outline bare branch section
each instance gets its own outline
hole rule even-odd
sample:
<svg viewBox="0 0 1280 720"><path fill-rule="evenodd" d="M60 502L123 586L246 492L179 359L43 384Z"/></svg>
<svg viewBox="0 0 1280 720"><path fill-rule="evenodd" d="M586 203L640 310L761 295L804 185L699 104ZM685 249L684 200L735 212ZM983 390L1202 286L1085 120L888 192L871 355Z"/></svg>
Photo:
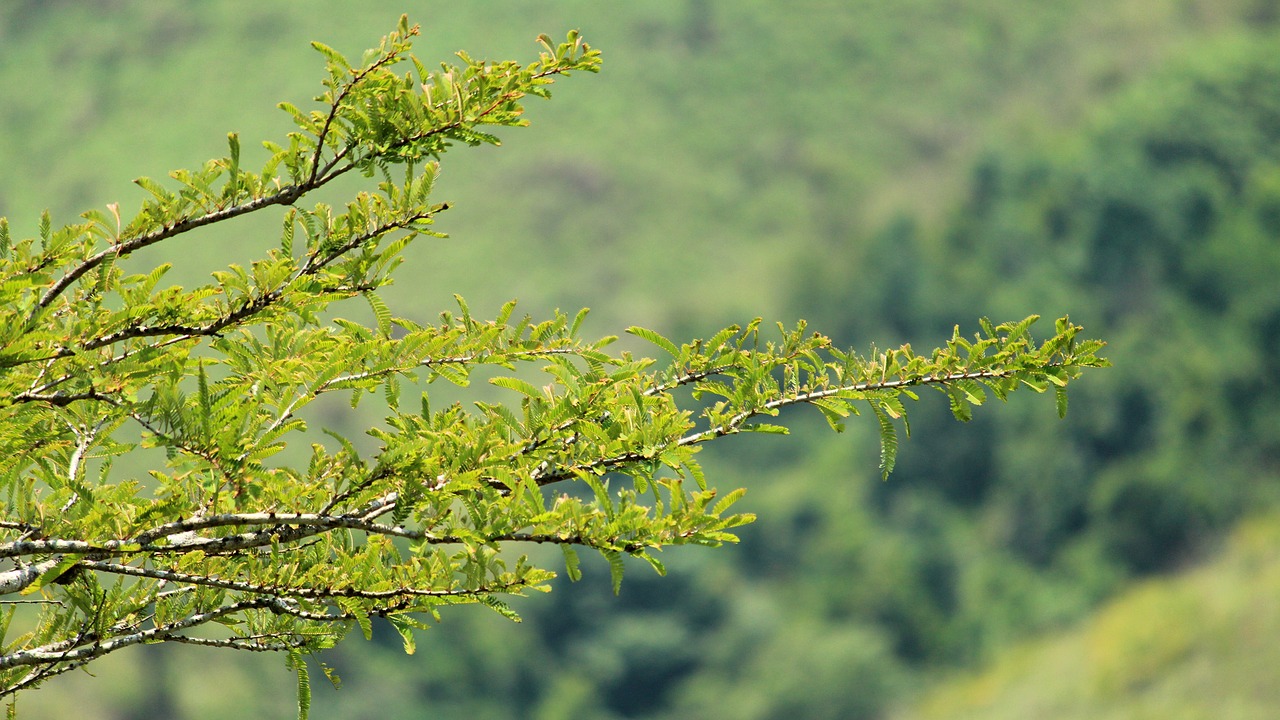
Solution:
<svg viewBox="0 0 1280 720"><path fill-rule="evenodd" d="M546 589L555 572L506 550L536 544L560 545L569 577L578 577L577 548L602 553L618 587L627 555L663 569L651 552L670 545L722 546L751 516L732 512L741 489L717 497L696 459L702 443L744 432L782 432L766 421L794 404L815 408L839 431L846 418L868 409L879 424L883 472L891 471L908 405L921 390L939 390L961 421L990 396L1002 399L1019 388L1054 392L1059 412L1066 412L1065 387L1086 369L1104 366L1101 347L1063 317L1043 342L1030 337L1035 317L955 335L927 356L903 348L863 354L840 350L802 324L762 334L759 321L680 346L648 329L628 330L662 351L664 363L611 348L616 338L582 339L584 312L540 321L516 315L514 301L483 321L463 302L431 324L395 316L378 294L410 241L428 234L445 204L430 200L440 158L454 144L497 143L484 126L523 126L523 98L546 95L558 77L598 70L601 56L574 31L560 44L540 36L543 52L532 64L479 62L460 52L460 62L431 72L409 52L417 29L403 20L360 67L318 42L327 64L320 110L304 112L284 102L297 126L258 173L240 167L238 137L229 136L230 153L194 171L172 172L176 190L143 177L136 182L152 196L128 224L94 210L59 230L45 216L39 238L12 242L0 221L0 449L7 463L0 475L0 601L22 611L0 615L0 695L16 693L110 653L142 643L177 642L230 650L286 652L293 664L381 616L409 629L453 604L480 604L515 618L501 598ZM210 285L190 290L162 285L166 267L126 276L115 262L145 247L273 207L281 216L280 243L249 266L220 269ZM363 454L344 436L316 433L302 418L307 405L338 391L354 405L378 401L377 451ZM466 387L481 366L505 401L433 406L432 382ZM354 170L372 179L344 207L300 205L305 196ZM162 451L146 482L121 469L141 448ZM365 301L374 319L369 326L334 318L333 303ZM531 384L516 367L541 369L549 383ZM300 461L284 449L310 448Z"/></svg>

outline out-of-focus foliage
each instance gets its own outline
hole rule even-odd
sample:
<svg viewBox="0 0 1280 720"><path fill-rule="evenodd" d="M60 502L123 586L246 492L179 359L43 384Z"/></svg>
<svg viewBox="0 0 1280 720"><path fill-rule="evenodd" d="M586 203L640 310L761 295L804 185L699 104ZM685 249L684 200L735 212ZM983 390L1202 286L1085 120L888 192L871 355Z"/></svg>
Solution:
<svg viewBox="0 0 1280 720"><path fill-rule="evenodd" d="M1089 126L1057 146L995 152L975 167L971 197L932 241L939 260L935 286L921 281L919 307L943 307L927 299L951 291L949 312L992 312L1029 299L1043 309L1075 301L1107 328L1120 361L1116 373L1074 400L1086 421L1070 425L1070 463L1047 467L1030 461L1026 442L1041 435L1035 418L991 418L998 438L981 482L962 488L939 486L956 507L968 507L985 531L989 553L1007 555L1015 566L988 578L989 586L961 604L953 619L970 618L974 647L998 638L1002 625L1027 628L1065 618L1046 592L1088 603L1126 577L1176 569L1198 559L1245 512L1274 506L1276 495L1277 351L1280 345L1280 231L1276 177L1280 145L1280 71L1274 39L1216 43L1170 67L1098 112ZM1146 682L1167 688L1180 671L1162 665L1190 632L1209 643L1192 612L1176 604L1149 606L1148 649L1111 659L1119 678L1146 673ZM1226 669L1199 680L1219 702L1261 709L1272 699L1251 680L1235 681ZM1106 702L1114 717L1133 717L1144 701L1143 682L1121 683ZM995 266L1019 279L992 292L980 288L983 266ZM884 487L893 505L919 494L914 484ZM1063 690L1053 669L1036 667L1047 696ZM1016 707L1033 715L1058 716L1059 712L1030 704ZM1099 635L1121 631L1103 615ZM1174 708L1178 698L1165 695L1159 707ZM1089 705L1079 716L1108 716ZM1237 667L1248 649L1223 668Z"/></svg>
<svg viewBox="0 0 1280 720"><path fill-rule="evenodd" d="M1280 590L1280 519L1270 515L1244 522L1232 534L1221 556L1208 566L1171 578L1146 581L1110 600L1078 628L1013 648L983 673L950 681L929 693L914 709L891 715L897 720L998 720L1034 717L1088 720L1227 717L1262 720L1273 717L1280 702L1280 690L1274 681L1280 613L1274 600Z"/></svg>
<svg viewBox="0 0 1280 720"><path fill-rule="evenodd" d="M1037 308L1079 302L1114 334L1127 362L1088 397L1090 427L1073 428L1074 457L1082 477L1038 483L1003 482L984 489L986 510L1018 519L1009 540L1036 563L1051 563L1079 537L1092 536L1097 559L1127 573L1168 569L1193 556L1199 542L1221 530L1244 508L1275 497L1265 478L1280 448L1272 432L1280 407L1275 350L1280 346L1280 245L1277 239L1277 169L1280 165L1280 70L1274 41L1218 44L1173 67L1100 112L1095 123L1060 152L998 153L976 167L973 192L945 234L942 286L959 289L952 306L957 311L991 311L1030 299ZM1020 279L992 293L974 291L973 275L989 262Z"/></svg>

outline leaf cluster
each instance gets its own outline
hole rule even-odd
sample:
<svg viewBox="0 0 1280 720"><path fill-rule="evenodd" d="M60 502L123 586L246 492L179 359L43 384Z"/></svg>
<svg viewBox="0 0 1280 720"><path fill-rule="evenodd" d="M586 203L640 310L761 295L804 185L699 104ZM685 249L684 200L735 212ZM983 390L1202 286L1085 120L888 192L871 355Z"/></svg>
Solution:
<svg viewBox="0 0 1280 720"><path fill-rule="evenodd" d="M144 178L137 183L152 196L127 223L113 205L57 230L46 213L37 237L13 241L0 220L0 449L9 460L0 472L0 555L13 565L0 578L8 607L0 622L0 694L11 694L130 645L168 641L253 651L284 651L297 671L303 715L310 695L304 655L331 646L353 627L370 637L374 617L388 618L412 653L415 633L447 605L479 603L515 619L502 597L547 589L554 574L519 551L535 544L560 547L569 578L579 578L579 548L605 556L617 591L628 555L665 572L656 552L669 545L722 545L753 516L733 511L742 489L718 495L696 459L703 443L744 432L786 432L773 418L793 404L815 406L838 431L847 417L869 410L880 425L883 473L895 466L899 424L908 429L905 401L929 386L942 391L962 421L991 394L1002 400L1019 386L1055 391L1059 413L1066 411L1065 386L1085 368L1104 366L1099 341L1078 339L1079 328L1063 317L1043 343L1029 335L1035 319L992 325L921 356L908 347L864 354L841 350L802 323L764 339L759 319L680 346L649 329L628 329L670 356L664 363L614 349L615 337L587 340L580 335L586 311L538 322L506 304L493 320L476 318L464 301L429 324L396 315L378 295L412 239L429 234L442 205L430 201L440 156L453 143L498 143L482 126L523 126L521 98L547 95L555 77L599 68L600 55L573 32L529 65L475 61L430 71L409 52L416 29L403 20L358 66L320 43L327 73L318 111L282 104L298 125L258 173L241 168L239 139L230 135L228 156L173 175L173 189ZM248 267L230 266L196 289L162 285L166 267L127 275L119 262L142 248L277 205L282 210L279 246ZM376 451L333 432L322 442L305 419L307 407L335 391L349 396L352 407L378 392L388 408L384 425L369 429ZM482 366L497 370L488 383L506 392L507 401L433 406L430 385L442 381L465 388ZM343 207L300 204L303 197L355 169L378 181ZM333 316L334 303L360 296L375 318L371 326ZM116 459L152 451L164 458L145 476L116 468ZM306 439L311 443L300 463L284 459Z"/></svg>

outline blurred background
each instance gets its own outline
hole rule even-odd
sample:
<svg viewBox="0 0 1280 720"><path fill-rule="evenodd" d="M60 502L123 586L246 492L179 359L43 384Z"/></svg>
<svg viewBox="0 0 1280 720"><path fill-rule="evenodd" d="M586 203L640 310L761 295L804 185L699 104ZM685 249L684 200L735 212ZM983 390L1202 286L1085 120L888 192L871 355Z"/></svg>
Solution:
<svg viewBox="0 0 1280 720"><path fill-rule="evenodd" d="M740 719L1003 718L1274 718L1280 707L1280 257L1280 3L1273 0L854 0L662 0L628 4L565 0L421 1L5 0L0 12L0 211L24 237L47 207L58 224L113 201L132 213L144 195L129 182L221 156L230 130L249 148L292 128L274 103L318 95L323 61L307 44L318 39L356 58L407 14L424 29L414 51L429 64L463 48L480 58L533 60L535 35L579 28L605 55L604 72L557 83L552 102L530 101L531 128L502 133L504 147L450 152L436 197L455 206L438 221L450 239L421 239L385 296L399 315L430 319L461 292L481 316L514 297L534 316L591 306L587 335L606 335L639 323L682 341L752 317L809 323L846 346L935 343L986 314L996 321L1066 314L1109 342L1114 368L1089 374L1074 390L1065 422L1045 397L1021 397L956 424L941 397L922 397L893 477L879 480L874 432L854 421L841 437L804 411L789 416L792 437L736 438L707 453L712 481L751 489L740 506L761 516L732 548L667 552L668 578L634 565L616 599L599 563L578 584L514 603L526 620L517 626L481 608L455 609L405 657L393 632L352 638L321 658L344 679L336 692L313 670L314 718ZM280 658L156 646L120 654L19 699L23 717L134 718L291 717L295 682ZM277 242L278 215L162 246L139 262L175 261L171 280L191 286L227 262L247 263ZM327 423L350 435L378 420L335 411Z"/></svg>

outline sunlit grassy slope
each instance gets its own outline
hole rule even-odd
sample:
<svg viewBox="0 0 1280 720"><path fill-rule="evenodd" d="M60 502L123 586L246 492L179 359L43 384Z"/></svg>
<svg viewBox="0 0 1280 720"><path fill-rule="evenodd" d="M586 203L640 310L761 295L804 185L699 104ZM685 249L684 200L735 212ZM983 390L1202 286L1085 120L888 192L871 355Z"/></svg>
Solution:
<svg viewBox="0 0 1280 720"><path fill-rule="evenodd" d="M1070 631L1011 649L984 672L944 683L914 708L892 716L897 720L932 720L1053 718L1057 720L1178 720L1205 719L1268 720L1277 716L1280 698L1280 515L1243 522L1215 561L1170 577L1151 580L1128 590Z"/></svg>

